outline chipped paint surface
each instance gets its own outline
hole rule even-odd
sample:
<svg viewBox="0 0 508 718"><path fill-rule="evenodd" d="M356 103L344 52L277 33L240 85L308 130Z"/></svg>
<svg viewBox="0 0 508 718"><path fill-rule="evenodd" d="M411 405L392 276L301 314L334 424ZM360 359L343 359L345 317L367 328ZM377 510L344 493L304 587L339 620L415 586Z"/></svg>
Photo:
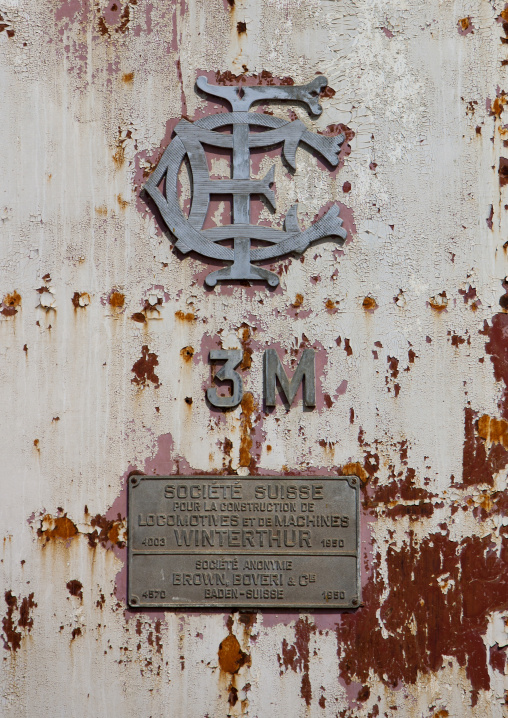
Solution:
<svg viewBox="0 0 508 718"><path fill-rule="evenodd" d="M360 718L502 717L508 703L508 281L506 232L508 212L508 5L494 0L414 3L343 0L0 0L0 75L2 86L0 229L0 345L2 471L0 586L0 714L6 718L32 715L115 716L298 716ZM345 612L135 612L126 608L126 481L131 474L357 474L362 481L363 607ZM349 237L343 249L329 242L265 266L281 278L277 290L244 285L203 287L211 265L175 250L142 186L159 161L181 116L193 120L225 109L193 89L199 74L218 84L304 84L321 73L328 77L320 118L310 118L302 106L271 103L255 108L288 120L299 118L312 132L347 135L335 170L299 148L296 173L289 173L277 149L252 153L251 173L259 179L275 164L276 211L253 201L253 220L279 227L293 202L305 228L336 202ZM274 347L288 373L295 370L304 348L316 349L316 409L303 412L300 389L292 409L262 406L262 355ZM209 351L241 348L245 395L239 407L225 412L206 404L205 393L212 381ZM206 226L230 221L230 197L213 200ZM208 153L213 178L228 174L228 154ZM189 210L192 186L185 166L180 173L182 207Z"/></svg>

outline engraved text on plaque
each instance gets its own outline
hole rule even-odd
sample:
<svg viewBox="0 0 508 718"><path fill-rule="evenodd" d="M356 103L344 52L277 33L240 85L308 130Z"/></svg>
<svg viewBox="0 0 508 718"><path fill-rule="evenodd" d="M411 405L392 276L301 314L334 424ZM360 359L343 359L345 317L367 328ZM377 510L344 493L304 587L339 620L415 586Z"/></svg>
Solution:
<svg viewBox="0 0 508 718"><path fill-rule="evenodd" d="M359 479L355 477L170 477L133 476L129 479L129 534L128 545L129 567L129 604L133 607L318 607L351 608L360 604L359 559Z"/></svg>

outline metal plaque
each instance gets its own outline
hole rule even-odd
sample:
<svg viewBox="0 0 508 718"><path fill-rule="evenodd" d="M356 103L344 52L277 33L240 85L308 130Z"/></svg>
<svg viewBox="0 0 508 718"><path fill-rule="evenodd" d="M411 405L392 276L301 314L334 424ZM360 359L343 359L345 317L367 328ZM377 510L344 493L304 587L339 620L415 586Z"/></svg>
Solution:
<svg viewBox="0 0 508 718"><path fill-rule="evenodd" d="M128 582L128 604L134 608L174 607L313 608L354 608L360 604L359 509L359 480L356 476L338 477L217 477L201 476L175 477L132 476L129 481Z"/></svg>

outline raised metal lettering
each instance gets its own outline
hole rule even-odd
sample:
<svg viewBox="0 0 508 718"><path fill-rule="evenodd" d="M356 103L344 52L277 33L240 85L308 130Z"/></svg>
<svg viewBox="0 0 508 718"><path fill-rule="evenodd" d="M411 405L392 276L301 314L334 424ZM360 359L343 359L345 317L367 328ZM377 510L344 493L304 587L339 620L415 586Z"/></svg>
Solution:
<svg viewBox="0 0 508 718"><path fill-rule="evenodd" d="M214 350L210 352L209 357L210 361L226 361L225 365L216 372L215 377L222 381L228 380L232 382L232 391L230 396L218 396L216 388L207 388L207 400L214 406L220 408L232 408L241 403L243 396L243 380L239 373L233 370L241 363L243 356L243 351L239 349L236 350Z"/></svg>
<svg viewBox="0 0 508 718"><path fill-rule="evenodd" d="M276 405L276 379L277 379L289 405L293 403L299 385L303 382L303 404L307 407L315 407L315 351L311 349L305 349L293 377L289 380L278 356L274 349L267 349L264 354L264 398L266 406L271 407Z"/></svg>
<svg viewBox="0 0 508 718"><path fill-rule="evenodd" d="M308 608L317 607L352 608L360 605L359 514L359 481L357 477L245 477L173 477L133 476L129 482L129 514L128 559L129 602L132 607L232 606L257 608L263 606Z"/></svg>

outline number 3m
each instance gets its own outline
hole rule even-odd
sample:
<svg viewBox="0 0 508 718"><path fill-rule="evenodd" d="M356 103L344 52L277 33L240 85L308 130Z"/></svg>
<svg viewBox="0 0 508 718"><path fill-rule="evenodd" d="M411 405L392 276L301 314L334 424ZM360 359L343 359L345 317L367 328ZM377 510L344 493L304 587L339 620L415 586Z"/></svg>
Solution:
<svg viewBox="0 0 508 718"><path fill-rule="evenodd" d="M264 398L266 407L274 407L276 403L276 385L278 381L281 392L285 398L287 407L292 406L299 387L303 382L303 406L313 408L316 404L315 377L315 349L305 349L291 379L287 375L275 349L267 349L264 353ZM215 387L208 388L206 395L210 404L218 408L232 408L241 403L243 396L243 379L235 369L243 359L243 352L240 348L230 350L211 350L208 357L211 362L222 361L226 362L216 373L214 379L221 381L232 381L231 396L219 396Z"/></svg>

